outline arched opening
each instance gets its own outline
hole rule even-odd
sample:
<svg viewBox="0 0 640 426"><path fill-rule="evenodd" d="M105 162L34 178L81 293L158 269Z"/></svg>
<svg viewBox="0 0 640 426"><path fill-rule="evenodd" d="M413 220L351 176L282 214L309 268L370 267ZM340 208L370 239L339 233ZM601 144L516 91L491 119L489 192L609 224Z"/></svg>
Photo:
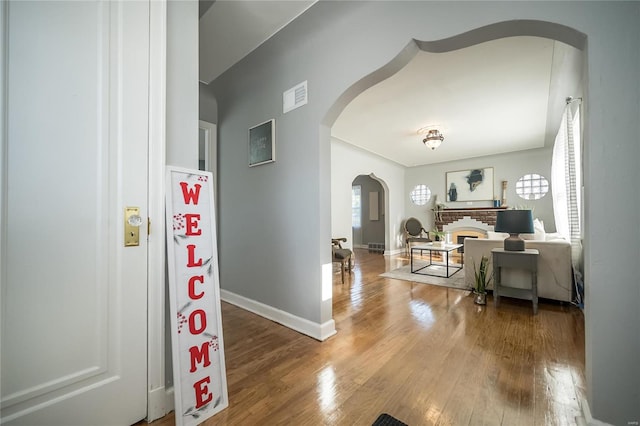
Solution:
<svg viewBox="0 0 640 426"><path fill-rule="evenodd" d="M384 253L388 235L386 221L388 205L384 181L378 178L373 173L369 175L359 175L354 178L351 184L352 190L352 217L351 221L352 233L352 244L354 248L363 248L375 253Z"/></svg>
<svg viewBox="0 0 640 426"><path fill-rule="evenodd" d="M399 72L420 52L443 53L474 46L489 41L518 36L533 36L559 41L580 51L584 51L586 44L586 35L571 28L547 22L528 20L526 21L510 21L498 23L476 29L450 38L434 41L411 40L393 60L354 83L344 91L325 116L321 133L321 143L326 143L329 138L332 145L332 161L331 165L332 185L332 225L336 217L349 215L351 210L335 211L341 207L335 199L341 197L340 192L334 193L336 177L342 174L341 166L348 162L349 150L357 150L357 148L347 147L348 142L334 137L330 138L329 129L333 126L340 115L350 103L365 91ZM392 254L402 246L401 221L412 214L404 210L408 194L414 184L404 177L404 172L399 172L403 177L386 178L394 173L392 166L376 164L376 166L364 165L351 161L351 176L359 167L366 167L384 177L389 184L389 197L390 209L387 213L388 222L387 227L389 234L386 240L388 253ZM566 93L562 93L549 101L547 117L561 117ZM393 199L395 191L402 194L397 198ZM515 192L515 180L510 184ZM435 182L433 186L442 186L440 182ZM433 182L416 182L431 185ZM586 97L581 91L580 96ZM399 186L393 186L397 181ZM446 198L441 195L440 199Z"/></svg>

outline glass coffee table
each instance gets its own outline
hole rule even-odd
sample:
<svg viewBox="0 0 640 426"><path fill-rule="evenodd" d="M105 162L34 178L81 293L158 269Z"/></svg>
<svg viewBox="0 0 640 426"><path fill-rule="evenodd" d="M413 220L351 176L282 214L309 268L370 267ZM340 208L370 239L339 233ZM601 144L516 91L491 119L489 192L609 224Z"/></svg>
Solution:
<svg viewBox="0 0 640 426"><path fill-rule="evenodd" d="M412 246L410 251L411 273L449 278L450 277L462 269L463 265L449 262L449 254L464 246L461 244L452 244L434 245L432 242L427 244L424 244ZM427 264L423 266L417 265L414 266L415 262L414 258L416 252L420 252L420 256L425 251L429 251L429 260ZM444 261L442 262L433 262L433 253L439 253Z"/></svg>

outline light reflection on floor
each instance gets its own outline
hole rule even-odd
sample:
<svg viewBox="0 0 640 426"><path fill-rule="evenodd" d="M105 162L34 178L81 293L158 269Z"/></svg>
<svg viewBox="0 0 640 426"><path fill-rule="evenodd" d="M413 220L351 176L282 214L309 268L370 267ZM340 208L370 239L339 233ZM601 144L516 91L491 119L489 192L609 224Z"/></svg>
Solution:
<svg viewBox="0 0 640 426"><path fill-rule="evenodd" d="M335 400L336 389L335 388L335 372L332 365L328 365L322 370L320 372L317 377L318 379L317 389L318 397L322 411L327 412L333 411L336 407Z"/></svg>
<svg viewBox="0 0 640 426"><path fill-rule="evenodd" d="M575 404L575 393L570 391L575 388L574 379L575 369L569 366L560 364L552 364L544 368L544 377L546 384L546 388L550 394L548 400L553 402L552 407L558 418L561 418L568 408Z"/></svg>
<svg viewBox="0 0 640 426"><path fill-rule="evenodd" d="M421 300L414 300L409 301L409 305L411 312L412 317L423 327L428 330L432 326L435 321L435 317L434 316L430 305Z"/></svg>

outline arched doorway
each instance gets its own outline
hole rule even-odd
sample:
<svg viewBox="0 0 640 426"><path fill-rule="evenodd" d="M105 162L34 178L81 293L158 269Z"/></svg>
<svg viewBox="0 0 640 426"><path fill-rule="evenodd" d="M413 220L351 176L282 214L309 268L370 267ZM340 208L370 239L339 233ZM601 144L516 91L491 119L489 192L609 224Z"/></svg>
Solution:
<svg viewBox="0 0 640 426"><path fill-rule="evenodd" d="M385 188L382 181L376 178L373 173L369 175L358 175L352 182L352 224L352 244L354 248L363 248L376 253L384 253L387 239L386 212L386 202L387 198Z"/></svg>

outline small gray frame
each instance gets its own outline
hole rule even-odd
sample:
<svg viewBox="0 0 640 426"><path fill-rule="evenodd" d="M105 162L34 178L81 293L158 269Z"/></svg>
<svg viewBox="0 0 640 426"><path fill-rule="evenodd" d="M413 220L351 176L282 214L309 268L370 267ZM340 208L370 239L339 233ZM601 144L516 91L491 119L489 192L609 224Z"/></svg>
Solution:
<svg viewBox="0 0 640 426"><path fill-rule="evenodd" d="M248 145L249 159L249 167L257 166L275 161L275 119L270 119L249 129Z"/></svg>

